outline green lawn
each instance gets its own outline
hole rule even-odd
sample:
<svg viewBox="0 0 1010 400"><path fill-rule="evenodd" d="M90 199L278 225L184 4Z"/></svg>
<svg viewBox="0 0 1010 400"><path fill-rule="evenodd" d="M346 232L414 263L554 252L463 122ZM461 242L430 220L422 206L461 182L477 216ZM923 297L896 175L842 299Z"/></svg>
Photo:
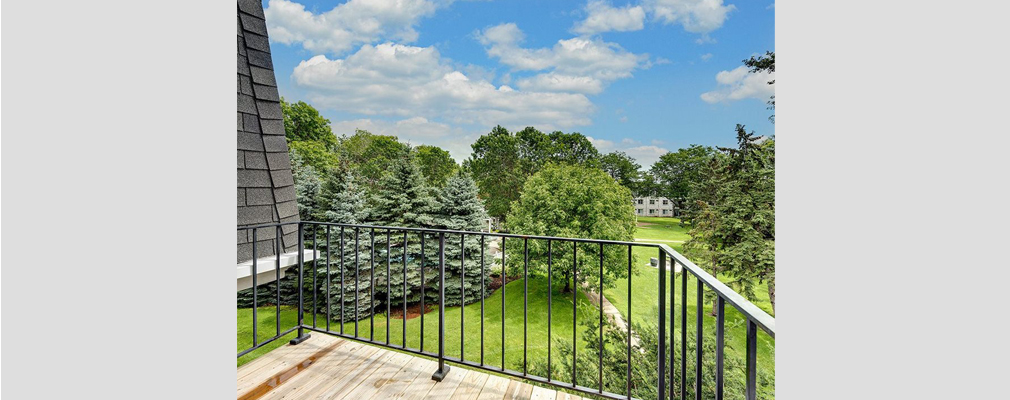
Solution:
<svg viewBox="0 0 1010 400"><path fill-rule="evenodd" d="M659 270L646 265L650 257L658 257L658 249L637 247L633 251L635 262L634 268L637 273L631 279L633 297L631 311L632 321L636 323L647 323L655 325L658 320L658 290ZM687 228L679 226L679 220L674 218L639 217L639 221L655 224L640 228L636 238L643 239L685 240ZM727 305L726 330L727 355L734 353L743 358L746 348L746 321L742 314L730 305ZM758 336L758 368L774 372L774 339L762 331ZM604 291L605 295L626 318L628 314L628 280L620 279L615 285ZM688 340L694 340L697 303L696 280L691 276L688 280ZM679 344L680 332L680 324L682 276L678 274L674 283L675 293L675 339ZM705 312L703 334L715 336L715 318L710 316L714 295L710 292L705 296L704 307ZM763 283L756 291L757 298L754 304L772 315L771 305L768 299L767 286ZM676 251L682 252L682 243L661 242L667 244ZM670 273L666 272L666 279L669 286ZM668 294L667 307L669 311L670 301Z"/></svg>
<svg viewBox="0 0 1010 400"><path fill-rule="evenodd" d="M528 284L527 350L530 363L535 359L547 360L547 279L530 277ZM506 368L522 371L523 325L523 280L509 282L505 289L505 326ZM485 299L484 336L484 363L501 366L502 326L501 290ZM560 286L555 285L553 295L552 318L552 337L566 339L570 347L573 324L571 294L562 294ZM465 360L480 361L480 302L464 306L465 314ZM460 306L446 308L445 321L445 354L455 357L460 357ZM438 349L438 309L424 316L424 350L435 353ZM252 309L238 309L238 346L241 351L251 346ZM271 338L276 332L273 307L261 307L259 313L260 338ZM577 297L579 320L584 322L589 318L598 318L599 312L581 292ZM412 318L406 324L408 347L419 348L421 318ZM390 318L390 344L402 345L403 320ZM385 313L375 315L375 340L385 342L387 329ZM293 332L284 341L276 342L242 357L237 362L241 365L268 351L281 345L294 336ZM296 313L293 307L282 310L282 331L296 324ZM370 337L370 320L366 318L358 322L358 335L365 338ZM344 334L353 335L355 323L344 324ZM581 337L584 327L577 328L580 352L586 346ZM317 316L317 326L325 328L325 314ZM303 318L307 324L311 324L313 314L309 313ZM331 330L339 331L340 325L331 322Z"/></svg>

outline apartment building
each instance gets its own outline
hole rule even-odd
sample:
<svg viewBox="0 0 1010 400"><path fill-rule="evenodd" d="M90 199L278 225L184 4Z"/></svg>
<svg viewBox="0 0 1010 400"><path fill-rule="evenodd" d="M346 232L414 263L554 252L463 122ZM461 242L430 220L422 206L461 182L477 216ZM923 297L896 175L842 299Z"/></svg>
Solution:
<svg viewBox="0 0 1010 400"><path fill-rule="evenodd" d="M672 217L677 216L673 202L664 197L635 197L633 200L633 204L636 216L667 217Z"/></svg>

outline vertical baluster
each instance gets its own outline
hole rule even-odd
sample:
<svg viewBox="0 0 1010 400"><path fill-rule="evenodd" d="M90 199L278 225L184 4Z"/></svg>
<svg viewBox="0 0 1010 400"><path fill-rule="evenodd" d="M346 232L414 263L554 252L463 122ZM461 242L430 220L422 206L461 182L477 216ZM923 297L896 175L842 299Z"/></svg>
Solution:
<svg viewBox="0 0 1010 400"><path fill-rule="evenodd" d="M757 343L756 339L757 335L757 326L752 320L748 319L747 323L746 352L746 400L756 400L756 391L757 387L756 372Z"/></svg>
<svg viewBox="0 0 1010 400"><path fill-rule="evenodd" d="M369 287L369 298L368 306L370 309L370 330L369 337L370 341L374 341L374 313L375 309L374 304L374 287L375 283L374 279L375 271L375 229L371 227L370 234L370 244L369 275L370 284Z"/></svg>
<svg viewBox="0 0 1010 400"><path fill-rule="evenodd" d="M390 266L391 260L391 245L390 238L391 232L388 228L386 231L386 277L387 288L386 295L386 302L387 306L385 331L386 329L386 344L390 345L390 324L391 302Z"/></svg>
<svg viewBox="0 0 1010 400"><path fill-rule="evenodd" d="M318 274L316 273L317 269L315 268L318 251L317 250L317 236L318 226L312 224L313 230L312 238L313 244L313 267L314 265L312 276L313 313L312 320L313 328L317 327L317 278ZM300 254L304 253L299 250Z"/></svg>
<svg viewBox="0 0 1010 400"><path fill-rule="evenodd" d="M505 299L506 267L506 239L503 235L501 238L502 246L501 244L502 258L502 268L501 273L502 285L500 289L502 297L501 302L501 362L502 370L505 371Z"/></svg>
<svg viewBox="0 0 1010 400"><path fill-rule="evenodd" d="M628 244L628 265L627 302L628 306L627 315L627 366L626 377L627 391L626 396L630 399L632 398L631 391L631 348L632 350L631 342L632 334L631 325L632 281L632 246Z"/></svg>
<svg viewBox="0 0 1010 400"><path fill-rule="evenodd" d="M485 244L485 235L480 235L480 254L481 276L481 296L480 303L481 301L480 344L480 365L484 366L484 319L485 317L484 300L486 296L486 290L485 277L486 273L485 266L485 254L484 250Z"/></svg>
<svg viewBox="0 0 1010 400"><path fill-rule="evenodd" d="M445 233L440 231L439 236L439 325L438 348L438 370L433 374L432 379L441 382L444 378L450 368L445 365L444 352L444 316L445 310L444 306L445 300L445 295L444 291L445 285Z"/></svg>
<svg viewBox="0 0 1010 400"><path fill-rule="evenodd" d="M465 318L465 272L465 234L460 234L461 267L460 276L461 301L460 310L460 342L461 346L460 357L460 361L464 360L464 355L465 353L464 348L465 325L464 326Z"/></svg>
<svg viewBox="0 0 1010 400"><path fill-rule="evenodd" d="M424 270L424 263L426 255L425 246L425 235L422 230L419 234L421 238L421 253L419 262L421 283L421 298L420 321L420 344L419 348L421 352L424 352L424 317L426 312L425 301L425 296L424 289L426 285Z"/></svg>
<svg viewBox="0 0 1010 400"><path fill-rule="evenodd" d="M257 309L257 294L258 290L257 281L258 267L257 252L257 229L252 227L252 271L253 305L252 313L253 315L253 346L255 347L258 343L258 334L257 330L258 326Z"/></svg>
<svg viewBox="0 0 1010 400"><path fill-rule="evenodd" d="M547 241L548 259L548 311L548 334L547 341L548 347L547 370L547 379L549 383L552 379L551 355L552 353L551 347L552 335L551 337L552 327L552 248L552 242L549 238Z"/></svg>
<svg viewBox="0 0 1010 400"><path fill-rule="evenodd" d="M659 262L658 301L659 312L658 317L658 325L659 329L658 336L658 394L657 398L662 400L665 396L666 384L666 375L665 371L666 365L666 313L665 309L666 305L666 270L665 266L666 264L665 253L661 248L658 253Z"/></svg>
<svg viewBox="0 0 1010 400"><path fill-rule="evenodd" d="M603 332L603 283L604 279L603 275L604 269L604 254L603 243L599 243L599 258L600 262L599 279L599 318L600 330L599 334L600 338L599 357L599 366L598 370L599 374L599 392L603 393L603 345L604 341Z"/></svg>
<svg viewBox="0 0 1010 400"><path fill-rule="evenodd" d="M290 345L296 345L307 339L309 335L305 334L303 329L304 323L304 248L304 222L299 222L297 226L297 259L298 265L297 288L298 293L297 328L298 333L296 338L290 340Z"/></svg>
<svg viewBox="0 0 1010 400"><path fill-rule="evenodd" d="M402 263L403 269L402 271L403 283L402 325L402 338L401 347L405 349L406 347L406 332L407 298L407 283L406 285L407 278L406 274L407 268L407 262L408 234L406 230L403 232L402 255Z"/></svg>
<svg viewBox="0 0 1010 400"><path fill-rule="evenodd" d="M280 314L280 305L281 301L280 288L280 269L282 246L281 242L282 238L282 229L280 225L277 225L275 232L275 279L274 281L276 289L275 315L276 329L275 337L279 337L281 332L280 323L281 319Z"/></svg>
<svg viewBox="0 0 1010 400"><path fill-rule="evenodd" d="M669 396L670 400L674 400L676 391L675 382L675 378L676 370L674 364L676 362L675 355L675 350L676 342L675 335L676 285L676 260L671 255L670 260L670 322L670 336L669 381Z"/></svg>
<svg viewBox="0 0 1010 400"><path fill-rule="evenodd" d="M341 276L340 295L340 333L344 335L344 326L345 318L344 314L345 306L344 291L346 284L345 275L344 270L345 272L345 226L340 226L340 238L339 242L340 248L340 272Z"/></svg>
<svg viewBox="0 0 1010 400"><path fill-rule="evenodd" d="M328 224L325 229L326 255L326 278L325 282L326 288L326 329L328 333L330 331L331 309L331 284L330 277L331 249L330 239L331 235L331 228Z"/></svg>
<svg viewBox="0 0 1010 400"><path fill-rule="evenodd" d="M578 290L577 271L577 244L579 243L573 241L573 257L572 274L573 278L572 283L573 299L573 323L572 336L573 340L572 369L572 387L577 386L577 340L576 336L577 318L577 294Z"/></svg>
<svg viewBox="0 0 1010 400"><path fill-rule="evenodd" d="M355 249L354 256L355 276L354 302L355 306L353 311L354 325L354 337L358 337L358 320L359 300L360 294L358 293L360 288L359 267L360 239L360 231L358 227L355 227Z"/></svg>
<svg viewBox="0 0 1010 400"><path fill-rule="evenodd" d="M696 389L695 394L696 400L702 400L703 397L702 392L703 388L702 375L703 345L703 328L704 306L704 284L700 277L696 276L697 280L697 284L696 295L697 299L696 322L696 349L695 372Z"/></svg>
<svg viewBox="0 0 1010 400"><path fill-rule="evenodd" d="M527 335L528 303L527 299L528 297L528 259L529 255L528 246L528 238L524 238L524 277L524 316L523 321L524 325L523 334L523 375L527 375Z"/></svg>
<svg viewBox="0 0 1010 400"><path fill-rule="evenodd" d="M687 354L686 350L687 332L687 302L688 274L686 273L686 269L682 269L681 278L681 350L682 350L680 359L681 363L681 399L686 400L686 391L687 383L686 379L687 367Z"/></svg>
<svg viewBox="0 0 1010 400"><path fill-rule="evenodd" d="M725 307L725 301L720 295L717 299L717 310L716 333L717 338L716 349L716 400L723 400L724 382L724 341L725 319L724 315Z"/></svg>

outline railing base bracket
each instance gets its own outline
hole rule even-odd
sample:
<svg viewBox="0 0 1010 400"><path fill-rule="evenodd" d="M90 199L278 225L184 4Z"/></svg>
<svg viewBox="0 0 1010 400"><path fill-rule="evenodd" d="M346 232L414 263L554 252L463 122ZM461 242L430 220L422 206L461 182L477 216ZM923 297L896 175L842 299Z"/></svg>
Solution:
<svg viewBox="0 0 1010 400"><path fill-rule="evenodd" d="M437 371L432 375L432 379L438 382L440 382L444 379L448 372L449 372L450 368L448 365L445 365L441 370Z"/></svg>
<svg viewBox="0 0 1010 400"><path fill-rule="evenodd" d="M304 334L303 336L292 339L289 342L290 345L297 345L311 337L311 335L309 334Z"/></svg>

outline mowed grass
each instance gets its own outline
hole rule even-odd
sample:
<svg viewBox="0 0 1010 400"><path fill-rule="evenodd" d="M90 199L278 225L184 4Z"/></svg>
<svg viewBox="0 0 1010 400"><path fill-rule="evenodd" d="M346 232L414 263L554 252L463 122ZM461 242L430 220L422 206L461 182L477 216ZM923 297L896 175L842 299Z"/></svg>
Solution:
<svg viewBox="0 0 1010 400"><path fill-rule="evenodd" d="M445 355L459 358L462 348L465 352L462 359L477 362L481 361L481 303L477 302L462 307L446 307L445 312ZM531 276L528 281L526 340L528 363L545 362L548 352L547 279ZM523 279L505 285L504 332L505 368L522 371L523 361L524 325ZM484 300L484 363L498 367L502 365L503 334L502 325L502 291L498 290ZM370 338L385 343L388 330L390 344L397 347L403 345L404 320L390 318L388 326L385 312L357 321L357 336L366 339ZM551 324L551 337L565 340L567 346L571 346L573 327L573 302L571 293L561 294L561 285L554 285ZM576 297L579 325L576 329L579 352L585 351L586 343L582 340L583 322L591 318L598 318L599 310L580 292ZM437 353L439 313L436 305L435 310L424 315L424 351ZM238 310L239 317L238 342L240 351L251 346L252 313L251 308ZM273 307L260 307L259 312L259 337L266 339L274 336L276 330ZM406 340L408 348L421 349L421 317L406 320ZM275 342L240 358L237 362L239 366L287 342L296 333L291 333L281 341ZM295 308L282 308L282 331L296 325L297 315ZM343 325L344 334L355 335L355 322L348 322ZM316 327L326 329L326 316L320 313L316 318ZM332 320L329 329L339 333L341 326ZM312 325L312 312L303 316L305 324ZM557 343L553 351L556 358ZM374 335L371 328L374 321Z"/></svg>
<svg viewBox="0 0 1010 400"><path fill-rule="evenodd" d="M636 247L632 250L634 258L633 273L631 280L631 318L634 323L656 325L658 321L659 285L659 270L648 265L650 257L658 257L658 248ZM735 355L744 358L746 349L746 318L731 305L726 304L726 331L727 357ZM636 234L637 239L646 239L679 240L687 235L687 228L679 225L680 220L673 218L640 217L638 221L654 223L654 225L639 228L639 233L649 227L646 236ZM628 314L628 279L619 279L614 285L604 290L605 297L627 318ZM758 336L758 365L761 370L774 371L774 339L761 330ZM697 312L697 280L690 275L687 289L688 341L694 341ZM679 345L680 341L683 274L676 274L673 287L674 321L674 341ZM715 319L711 314L715 294L706 289L703 307L703 335L715 337ZM765 283L756 288L757 299L751 301L763 310L773 315ZM669 286L672 273L666 271L666 280L668 287L666 305L668 313L671 306ZM664 243L683 254L683 243L654 242ZM725 282L725 277L718 277Z"/></svg>

